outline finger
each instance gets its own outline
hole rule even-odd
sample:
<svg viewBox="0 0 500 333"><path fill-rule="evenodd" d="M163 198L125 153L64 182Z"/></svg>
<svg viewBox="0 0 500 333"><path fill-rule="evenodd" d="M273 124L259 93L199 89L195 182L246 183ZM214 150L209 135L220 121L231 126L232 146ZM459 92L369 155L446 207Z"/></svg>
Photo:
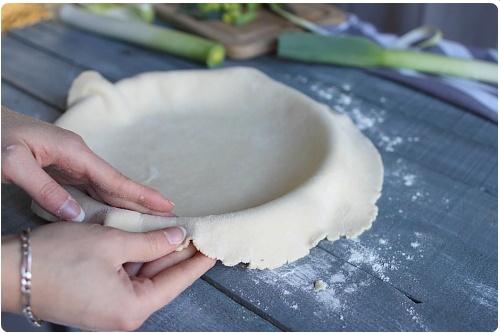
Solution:
<svg viewBox="0 0 500 333"><path fill-rule="evenodd" d="M184 290L211 268L213 267L216 261L203 255L204 254L198 252L191 258L184 261L161 272L152 278L153 286L150 293L144 294L149 300L143 303L154 305L154 310L158 309L171 301Z"/></svg>
<svg viewBox="0 0 500 333"><path fill-rule="evenodd" d="M164 256L174 251L184 241L186 234L185 228L180 227L170 227L165 229L141 233L128 232L122 231L118 231L115 245L119 248L118 254L120 257L121 264L128 262L148 262Z"/></svg>
<svg viewBox="0 0 500 333"><path fill-rule="evenodd" d="M118 197L104 193L98 193L102 200L115 207L123 208L143 213L152 215L156 215L166 217L176 217L176 215L170 211L162 211L152 210L144 207L143 205L132 202L128 199Z"/></svg>
<svg viewBox="0 0 500 333"><path fill-rule="evenodd" d="M87 172L93 186L102 198L112 205L117 207L129 209L145 213L151 213L166 214L170 212L174 206L174 204L157 191L134 182L121 174L109 164L101 158L92 152L90 152L90 157L87 158Z"/></svg>
<svg viewBox="0 0 500 333"><path fill-rule="evenodd" d="M78 222L82 222L85 216L83 209L80 206L63 187L62 187L43 170L35 159L30 150L25 146L21 144L12 144L5 148L2 155L2 163L3 173L8 176L9 180L16 184L24 190L42 207L52 214L63 220L68 220Z"/></svg>
<svg viewBox="0 0 500 333"><path fill-rule="evenodd" d="M180 251L173 252L165 256L153 261L147 263L143 265L141 269L138 271L137 276L148 278L152 278L153 277L162 271L194 256L197 251L195 247L191 243L187 248Z"/></svg>
<svg viewBox="0 0 500 333"><path fill-rule="evenodd" d="M143 265L143 263L139 262L129 262L124 264L124 269L126 273L127 273L129 277L133 277L137 276L138 273Z"/></svg>

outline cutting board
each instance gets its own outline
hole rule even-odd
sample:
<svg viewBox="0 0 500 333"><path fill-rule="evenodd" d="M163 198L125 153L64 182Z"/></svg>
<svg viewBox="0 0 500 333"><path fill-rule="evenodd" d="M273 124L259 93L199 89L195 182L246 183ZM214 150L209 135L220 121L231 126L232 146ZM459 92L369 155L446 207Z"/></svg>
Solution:
<svg viewBox="0 0 500 333"><path fill-rule="evenodd" d="M225 46L227 56L234 59L248 59L274 51L277 37L285 30L298 30L298 28L291 23L267 9L261 9L256 19L248 24L241 27L237 27L217 20L199 20L188 15L183 14L178 11L178 4L156 4L155 9L158 17L166 22L179 28L220 42ZM345 21L346 17L345 13L333 6L328 4L289 4L295 14L313 22L324 24L339 24Z"/></svg>

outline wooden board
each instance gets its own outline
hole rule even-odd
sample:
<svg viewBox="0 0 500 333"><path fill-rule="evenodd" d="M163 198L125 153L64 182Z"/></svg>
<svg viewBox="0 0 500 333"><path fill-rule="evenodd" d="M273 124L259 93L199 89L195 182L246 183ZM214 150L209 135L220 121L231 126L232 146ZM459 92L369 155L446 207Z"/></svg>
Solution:
<svg viewBox="0 0 500 333"><path fill-rule="evenodd" d="M225 46L228 57L235 59L247 59L271 52L275 49L277 36L286 30L298 30L291 23L267 9L261 9L256 19L245 26L238 27L215 20L200 20L179 12L178 8L179 4L156 4L155 9L160 19L180 28L194 33L220 42ZM289 4L296 15L316 23L325 24L339 24L345 21L346 16L343 12L332 5L324 4Z"/></svg>
<svg viewBox="0 0 500 333"><path fill-rule="evenodd" d="M203 277L203 283L194 286L179 300L156 313L142 328L149 330L245 330L252 330L244 320L239 327L229 316L259 318L255 330L411 330L418 331L441 330L493 330L497 325L497 170L497 126L455 107L388 81L369 76L362 71L323 65L308 65L267 57L242 62L228 61L225 66L244 65L260 69L272 77L305 93L315 99L350 115L381 152L386 170L383 194L379 202L380 214L372 229L355 240L322 241L307 257L275 271L253 271L240 267L226 267L218 265ZM17 89L51 105L64 104L63 96L74 74L88 68L96 69L113 81L142 71L199 67L189 61L101 38L51 23L9 33L3 38L2 59L2 76L8 86L15 82ZM2 226L2 231L17 229L13 221L4 227L6 221L29 218L28 197L3 195L3 206L12 213ZM330 285L326 293L313 292L312 283L317 279L322 279ZM187 324L182 313L202 310L204 315ZM217 302L224 300L225 306L218 310ZM5 64L16 64L14 70ZM26 56L15 56L24 51Z"/></svg>

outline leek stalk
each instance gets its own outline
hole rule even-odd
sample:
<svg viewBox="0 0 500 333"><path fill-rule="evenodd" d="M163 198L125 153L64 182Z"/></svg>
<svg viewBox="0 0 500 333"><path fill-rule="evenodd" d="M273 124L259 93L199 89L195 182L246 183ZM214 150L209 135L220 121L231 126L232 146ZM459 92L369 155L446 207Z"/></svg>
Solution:
<svg viewBox="0 0 500 333"><path fill-rule="evenodd" d="M422 52L396 49L385 49L365 38L361 37L333 36L323 36L302 32L285 32L278 39L278 56L280 57L311 62L325 63L366 68L375 67L387 67L412 69L433 74L450 75L493 83L498 83L498 65L490 62L455 58Z"/></svg>
<svg viewBox="0 0 500 333"><path fill-rule="evenodd" d="M159 50L176 55L205 63L209 68L219 64L224 60L225 54L225 49L221 44L190 34L132 20L131 21L111 18L93 14L84 9L78 8L73 5L63 5L59 11L59 18L65 23L84 30L105 36L129 42Z"/></svg>
<svg viewBox="0 0 500 333"><path fill-rule="evenodd" d="M154 10L152 5L144 3L136 4L124 4L102 3L90 3L80 5L91 12L95 14L111 17L119 19L134 20L140 20L149 23L153 22L154 18Z"/></svg>

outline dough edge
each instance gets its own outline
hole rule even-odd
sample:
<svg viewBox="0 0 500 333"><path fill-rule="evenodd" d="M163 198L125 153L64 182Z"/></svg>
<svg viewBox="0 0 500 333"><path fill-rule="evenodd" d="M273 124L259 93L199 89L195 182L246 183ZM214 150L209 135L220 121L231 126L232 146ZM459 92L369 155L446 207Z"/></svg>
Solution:
<svg viewBox="0 0 500 333"><path fill-rule="evenodd" d="M331 127L337 141L330 144L340 146L344 145L350 148L345 154L364 154L368 163L356 166L358 173L369 173L370 183L363 188L351 188L350 193L359 198L359 202L353 203L338 202L335 189L322 190L318 183L329 177L331 173L314 176L302 185L285 195L262 205L239 212L195 218L160 218L116 208L108 210L104 221L106 225L129 231L146 231L163 228L172 225L181 225L188 230L187 240L191 239L195 247L206 256L221 260L224 265L232 266L242 262L256 269L275 268L303 257L324 238L333 241L343 236L351 238L359 235L370 228L377 215L378 210L375 204L381 194L383 178L383 166L381 156L368 138L359 131L348 116L343 115L289 87L271 79L266 75L255 69L237 67L210 71L200 70L188 70L144 73L134 77L122 80L113 85L95 84L103 78L93 72L85 72L75 80L69 93L69 103L74 106L55 123L64 127L68 120L71 124L71 114L85 108L90 99L95 98L105 99L112 107L118 103L113 100L113 86L121 95L126 87L142 80L161 80L164 75L209 75L221 81L232 75L244 80L257 80L264 86L271 86L286 95L291 94L304 100L311 107L308 111L321 113ZM299 227L305 227L305 234L291 236L287 239L279 238L280 230L274 230L271 236L261 235L250 255L242 253L248 248L241 250L241 242L246 240L242 232L237 229L253 221L268 220L281 214L296 221ZM266 247L271 251L281 253L262 260L258 257L265 256L265 251L258 251ZM331 213L332 217L317 217L330 209L330 205L341 210ZM307 198L306 205L298 208L297 202L301 203L300 196ZM354 209L358 209L362 212L349 219ZM304 224L304 220L315 220L315 215L318 223ZM290 226L285 223L277 223L275 228ZM349 170L343 170L342 176L348 177ZM343 222L344 228L339 229L339 219ZM225 241L219 241L212 236L215 234ZM227 220L232 220L233 226L228 225ZM186 241L178 250L188 245ZM346 229L345 224L354 226ZM333 171L338 171L333 163ZM230 239L236 240L228 245ZM309 201L310 207L306 206ZM346 182L351 183L352 179Z"/></svg>

